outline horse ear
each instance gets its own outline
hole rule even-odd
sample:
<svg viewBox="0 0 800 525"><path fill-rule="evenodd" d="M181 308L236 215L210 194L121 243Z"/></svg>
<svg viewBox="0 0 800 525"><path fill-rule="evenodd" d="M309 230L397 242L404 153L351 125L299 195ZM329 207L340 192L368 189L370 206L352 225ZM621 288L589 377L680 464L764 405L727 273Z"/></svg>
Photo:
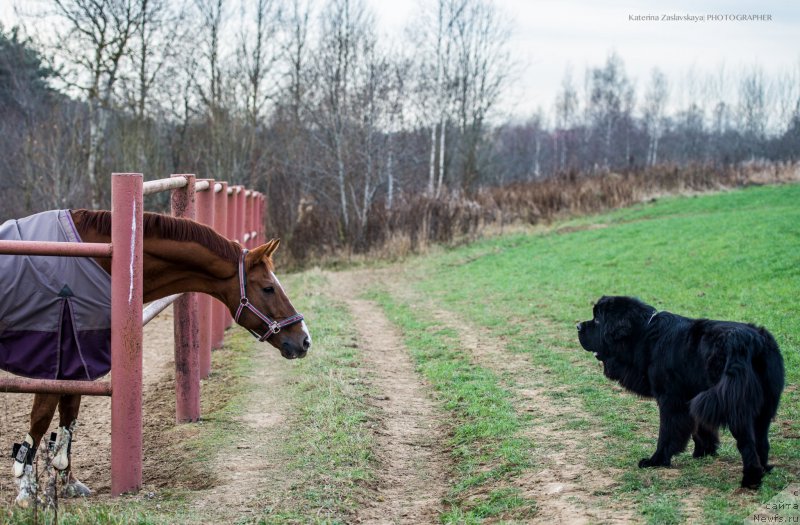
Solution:
<svg viewBox="0 0 800 525"><path fill-rule="evenodd" d="M248 269L263 261L274 253L277 249L280 243L280 239L272 239L266 243L252 250L247 254L246 259Z"/></svg>
<svg viewBox="0 0 800 525"><path fill-rule="evenodd" d="M271 257L274 252L276 251L280 244L280 239L271 239L271 240L267 242L264 246L268 247L264 255L266 257Z"/></svg>

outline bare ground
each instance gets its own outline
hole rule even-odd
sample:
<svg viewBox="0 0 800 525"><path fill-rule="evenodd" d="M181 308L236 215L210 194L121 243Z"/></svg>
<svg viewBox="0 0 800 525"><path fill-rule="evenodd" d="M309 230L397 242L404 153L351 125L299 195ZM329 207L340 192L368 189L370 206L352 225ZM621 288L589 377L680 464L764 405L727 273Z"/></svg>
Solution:
<svg viewBox="0 0 800 525"><path fill-rule="evenodd" d="M610 501L605 495L614 484L619 472L609 469L601 470L586 463L587 443L603 439L601 434L589 431L568 429L564 422L576 419L591 421L592 417L575 403L563 398L555 399L545 393L551 387L545 378L547 371L535 368L525 356L513 353L506 349L503 341L478 326L466 322L456 313L442 309L431 301L414 294L401 280L383 271L383 275L375 276L394 296L400 297L416 308L422 309L440 325L451 328L458 334L461 348L480 366L497 372L499 377L508 379L508 386L518 395L519 401L514 405L518 413L533 413L534 419L527 432L542 453L533 460L537 468L515 480L515 485L528 497L536 501L537 511L532 523L550 523L567 522L576 524L597 523L633 523L638 521L630 508Z"/></svg>
<svg viewBox="0 0 800 525"><path fill-rule="evenodd" d="M446 435L437 408L429 396L427 387L422 384L406 351L400 334L374 302L358 298L367 283L364 274L351 272L329 273L332 284L351 311L366 366L370 370L372 386L379 394L374 399L380 415L381 427L376 437L379 468L377 472L377 497L359 512L356 521L360 523L436 523L447 488L447 478L450 465L445 447Z"/></svg>
<svg viewBox="0 0 800 525"><path fill-rule="evenodd" d="M264 497L265 490L269 489L271 504L275 504L275 498L280 499L282 490L287 497L289 481L285 479L284 457L278 452L289 416L282 394L290 378L289 369L291 362L280 357L271 347L266 347L264 360L256 359L247 377L247 393L241 409L234 418L236 431L225 436L225 442L210 461L209 468L214 476L213 484L197 492L189 503L189 507L193 514L201 517L202 523L225 523L242 522L258 518L268 501Z"/></svg>

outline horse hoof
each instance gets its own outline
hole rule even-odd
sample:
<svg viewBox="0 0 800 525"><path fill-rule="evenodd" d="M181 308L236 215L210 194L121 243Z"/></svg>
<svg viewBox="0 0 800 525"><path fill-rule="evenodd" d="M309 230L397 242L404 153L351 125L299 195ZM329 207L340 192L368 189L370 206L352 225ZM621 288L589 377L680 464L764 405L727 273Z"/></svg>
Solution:
<svg viewBox="0 0 800 525"><path fill-rule="evenodd" d="M24 468L23 475L16 479L19 491L17 496L15 499L15 504L20 507L27 509L31 504L35 496L35 481L31 466L27 464Z"/></svg>
<svg viewBox="0 0 800 525"><path fill-rule="evenodd" d="M31 494L25 494L19 493L15 499L15 505L23 509L27 509L30 507L33 497Z"/></svg>
<svg viewBox="0 0 800 525"><path fill-rule="evenodd" d="M62 493L62 497L68 498L87 497L91 495L91 490L84 484L78 480L73 478L72 480L66 483L63 487Z"/></svg>

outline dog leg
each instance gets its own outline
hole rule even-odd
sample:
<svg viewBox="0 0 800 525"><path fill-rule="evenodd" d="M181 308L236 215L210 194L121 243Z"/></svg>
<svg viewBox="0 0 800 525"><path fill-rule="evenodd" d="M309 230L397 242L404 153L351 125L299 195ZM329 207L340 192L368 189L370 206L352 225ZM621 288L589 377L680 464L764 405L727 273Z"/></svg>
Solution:
<svg viewBox="0 0 800 525"><path fill-rule="evenodd" d="M731 433L736 440L738 449L741 455L743 464L743 476L741 483L741 488L759 489L765 471L760 460L756 447L754 429L751 421L729 426Z"/></svg>
<svg viewBox="0 0 800 525"><path fill-rule="evenodd" d="M716 456L719 443L718 429L711 429L700 423L696 423L696 430L693 432L692 436L695 446L693 454L693 458L699 458L707 456Z"/></svg>
<svg viewBox="0 0 800 525"><path fill-rule="evenodd" d="M766 473L770 472L774 467L768 463L768 458L770 446L768 434L771 421L771 416L763 410L757 417L755 421L754 429L756 449L760 462Z"/></svg>
<svg viewBox="0 0 800 525"><path fill-rule="evenodd" d="M637 466L641 468L649 467L670 466L672 456L685 450L693 429L693 420L684 403L676 402L670 400L658 399L660 420L659 437L656 451L651 457L642 459Z"/></svg>

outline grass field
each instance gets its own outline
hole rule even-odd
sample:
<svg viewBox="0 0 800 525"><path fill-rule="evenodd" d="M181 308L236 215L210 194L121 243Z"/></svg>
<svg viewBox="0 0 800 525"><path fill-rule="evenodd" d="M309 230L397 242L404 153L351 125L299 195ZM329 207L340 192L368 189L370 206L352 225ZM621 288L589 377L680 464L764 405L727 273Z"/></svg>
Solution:
<svg viewBox="0 0 800 525"><path fill-rule="evenodd" d="M800 185L761 188L690 198L672 198L595 217L582 218L560 225L554 233L510 236L489 240L414 261L408 271L416 291L504 340L508 351L525 355L552 388L553 396L578 398L592 419L592 428L603 433L602 441L586 439L586 451L597 468L613 467L622 471L608 497L630 502L643 520L653 523L679 523L688 518L710 523L738 523L757 501L766 501L800 474L800 406L797 386L800 375L800 295ZM787 388L771 434L775 462L780 466L758 494L736 494L739 455L729 434L724 437L720 458L693 462L686 453L678 457L671 472L635 469L637 461L653 452L657 430L657 407L620 391L603 378L592 356L580 349L574 329L575 321L591 317L591 303L603 295L635 295L659 308L690 316L749 321L768 327L781 345L787 368ZM695 493L703 494L697 508L688 508L683 500Z"/></svg>
<svg viewBox="0 0 800 525"><path fill-rule="evenodd" d="M800 476L800 295L800 184L755 188L703 196L669 198L602 215L573 219L538 232L497 237L390 265L356 270L365 280L357 292L396 327L398 343L413 363L410 373L436 405L436 422L420 421L420 427L431 427L430 445L442 455L447 484L432 503L440 523L527 522L646 523L737 523ZM253 378L275 367L277 358L240 331L232 333L225 349L215 354L216 378L203 388L211 401L202 425L173 427L166 432L175 462L200 462L211 476L220 458L237 457L240 445L231 436L247 435L268 460L239 484L253 496L234 508L213 508L214 492L224 491L224 476L208 482L209 490L154 489L154 495L66 506L63 523L354 523L365 508L380 508L384 486L393 478L375 438L388 432L380 407L395 394L376 390L375 376L397 372L375 368L369 335L357 335L337 273L314 270L283 279L296 305L307 317L315 342L307 360L280 363L267 391ZM574 324L591 316L591 304L604 294L635 295L659 308L689 316L748 321L766 326L780 343L787 368L786 389L771 433L773 470L759 491L739 491L740 458L730 434L723 432L719 457L693 460L687 452L676 457L669 469L637 469L637 461L653 452L659 423L655 402L634 397L603 377L598 362L578 345ZM280 416L280 425L251 427L246 423L259 416ZM15 523L30 523L29 515L9 509L0 518ZM413 515L397 521L415 524Z"/></svg>

